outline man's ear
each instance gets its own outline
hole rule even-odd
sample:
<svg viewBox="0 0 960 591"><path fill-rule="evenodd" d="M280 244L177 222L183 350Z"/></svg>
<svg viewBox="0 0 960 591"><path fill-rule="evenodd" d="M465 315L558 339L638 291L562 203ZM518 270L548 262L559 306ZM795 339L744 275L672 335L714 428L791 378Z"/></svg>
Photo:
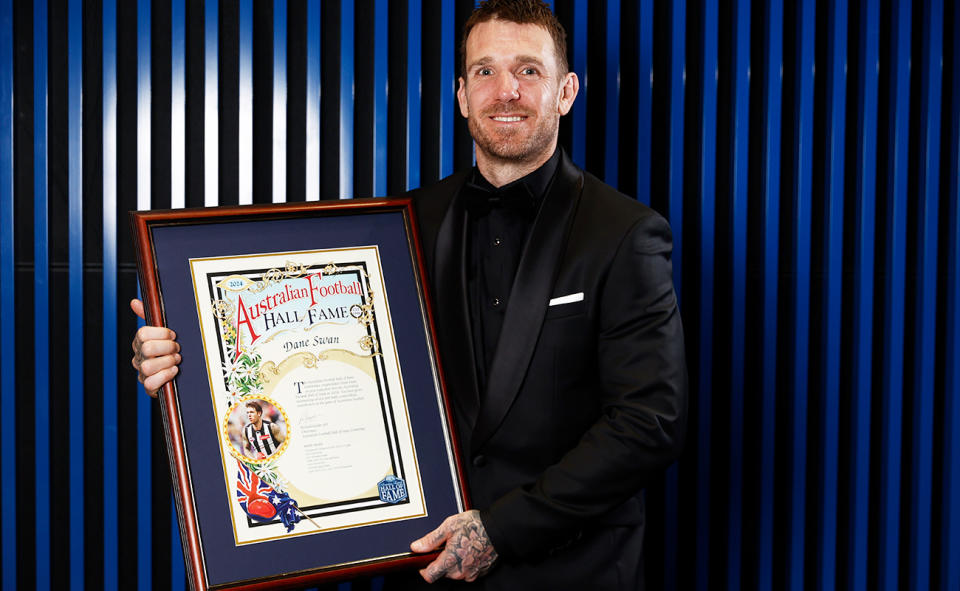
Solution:
<svg viewBox="0 0 960 591"><path fill-rule="evenodd" d="M465 82L463 77L458 77L458 84L457 97L461 114L464 118L468 118L469 114L469 111L467 99L465 92Z"/></svg>
<svg viewBox="0 0 960 591"><path fill-rule="evenodd" d="M561 116L566 115L571 109L579 90L579 80L575 72L569 72L563 78L560 88L560 94L558 102L558 111Z"/></svg>

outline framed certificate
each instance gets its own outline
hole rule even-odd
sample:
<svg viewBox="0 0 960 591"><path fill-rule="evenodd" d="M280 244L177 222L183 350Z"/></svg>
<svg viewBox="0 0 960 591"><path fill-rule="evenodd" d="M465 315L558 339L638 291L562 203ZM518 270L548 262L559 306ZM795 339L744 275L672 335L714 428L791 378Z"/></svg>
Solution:
<svg viewBox="0 0 960 591"><path fill-rule="evenodd" d="M300 586L426 564L436 555L413 555L408 544L467 507L457 446L446 401L412 206L408 198L135 212L130 214L138 253L139 276L150 323L175 329L183 358L177 378L161 393L161 408L190 583L196 589L246 589Z"/></svg>

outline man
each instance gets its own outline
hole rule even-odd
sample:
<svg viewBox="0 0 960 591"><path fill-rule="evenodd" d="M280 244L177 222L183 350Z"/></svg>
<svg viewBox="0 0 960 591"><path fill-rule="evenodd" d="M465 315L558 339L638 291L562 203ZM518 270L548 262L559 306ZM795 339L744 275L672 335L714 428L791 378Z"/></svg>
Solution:
<svg viewBox="0 0 960 591"><path fill-rule="evenodd" d="M278 450L285 438L280 428L271 421L262 419L263 410L261 405L255 401L250 401L245 404L248 422L243 428L244 450L247 456L256 459L265 459Z"/></svg>
<svg viewBox="0 0 960 591"><path fill-rule="evenodd" d="M642 589L643 487L657 478L679 453L685 428L686 382L682 329L671 279L671 235L667 223L653 211L575 167L557 145L559 118L570 110L579 90L578 78L567 68L564 31L548 7L538 0L492 0L481 4L465 24L457 99L475 142L477 167L413 192L437 313L438 340L466 466L469 492L476 509L449 517L438 529L411 544L416 553L443 547L442 555L419 573L427 582L460 578L484 589ZM171 330L141 328L134 345L135 364L148 391L174 377L179 358Z"/></svg>

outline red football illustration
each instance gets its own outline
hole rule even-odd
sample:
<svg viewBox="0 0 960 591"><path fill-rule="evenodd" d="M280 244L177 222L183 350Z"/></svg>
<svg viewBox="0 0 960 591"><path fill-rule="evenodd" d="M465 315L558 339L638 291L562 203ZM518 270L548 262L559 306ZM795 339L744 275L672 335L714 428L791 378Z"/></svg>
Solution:
<svg viewBox="0 0 960 591"><path fill-rule="evenodd" d="M276 508L267 500L263 498L258 498L250 501L247 506L247 511L252 515L260 517L264 519L272 519L276 514Z"/></svg>

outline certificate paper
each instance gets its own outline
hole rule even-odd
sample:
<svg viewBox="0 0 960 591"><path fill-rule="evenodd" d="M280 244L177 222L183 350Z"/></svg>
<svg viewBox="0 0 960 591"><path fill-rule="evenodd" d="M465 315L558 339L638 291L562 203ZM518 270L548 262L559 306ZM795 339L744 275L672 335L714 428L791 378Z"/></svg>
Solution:
<svg viewBox="0 0 960 591"><path fill-rule="evenodd" d="M350 248L189 259L216 422L208 426L219 438L225 487L224 504L231 516L236 545L425 516L426 510L378 249L375 245Z"/></svg>

